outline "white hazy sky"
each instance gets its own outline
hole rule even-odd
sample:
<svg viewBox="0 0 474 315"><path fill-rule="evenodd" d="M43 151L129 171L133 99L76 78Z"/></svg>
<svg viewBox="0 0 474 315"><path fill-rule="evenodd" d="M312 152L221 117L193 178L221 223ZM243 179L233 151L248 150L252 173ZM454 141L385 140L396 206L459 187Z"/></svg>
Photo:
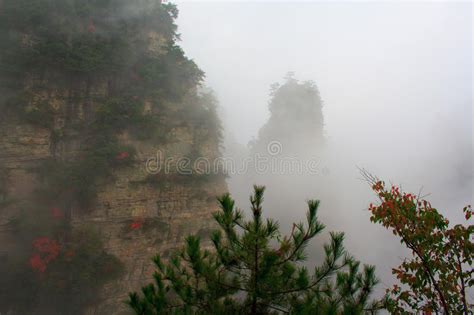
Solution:
<svg viewBox="0 0 474 315"><path fill-rule="evenodd" d="M346 129L364 136L373 132L373 127L388 129L387 124L403 121L399 128L417 130L421 133L411 135L417 138L426 138L424 127L443 116L460 112L468 117L469 126L472 119L472 4L468 2L395 2L385 3L363 2L272 2L184 2L177 1L180 11L178 23L184 49L206 73L208 85L215 90L222 106L225 125L239 141L245 143L253 137L267 118L268 91L270 83L281 80L287 71L294 71L301 80L315 80L325 102L326 129L329 136L336 136ZM400 132L397 127L389 129L390 136Z"/></svg>
<svg viewBox="0 0 474 315"><path fill-rule="evenodd" d="M270 84L281 80L287 71L294 71L298 80L315 80L324 101L325 128L331 153L331 173L339 181L332 187L340 200L323 200L324 205L342 204L333 215L337 217L335 229L347 231L350 250L370 263L375 263L384 281L391 279L390 266L397 264L398 240L392 239L388 242L386 232L369 222L367 213L363 212L371 197L369 189L357 179L356 165L364 167L384 179L403 186L408 191L417 192L423 185L425 193L431 193L429 200L454 221L460 220L462 206L473 202L473 67L472 58L473 4L469 2L289 2L193 2L177 1L180 12L178 24L184 50L207 74L206 84L215 91L222 107L222 117L226 131L244 145L252 139L268 118L268 96ZM391 257L392 261L384 263L380 256ZM238 203L245 207L246 198Z"/></svg>
<svg viewBox="0 0 474 315"><path fill-rule="evenodd" d="M300 80L315 80L324 101L325 129L331 144L342 155L350 155L353 165L365 166L383 176L398 180L401 173L408 173L416 179L412 185L419 187L439 177L445 186L454 182L472 197L473 87L472 75L473 7L472 2L272 2L177 2L180 12L178 24L184 50L207 74L206 84L214 89L220 102L225 129L244 145L255 136L268 117L268 94L270 83L281 81L286 72L293 71ZM431 176L429 180L421 176Z"/></svg>

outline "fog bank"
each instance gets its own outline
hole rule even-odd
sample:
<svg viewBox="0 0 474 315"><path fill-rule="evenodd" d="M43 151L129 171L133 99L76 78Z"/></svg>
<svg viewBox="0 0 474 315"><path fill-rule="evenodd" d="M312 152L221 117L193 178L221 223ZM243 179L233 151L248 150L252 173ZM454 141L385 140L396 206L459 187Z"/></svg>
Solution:
<svg viewBox="0 0 474 315"><path fill-rule="evenodd" d="M325 201L311 180L300 180L307 198L322 198L321 216L329 221L328 229L346 230L348 248L364 262L376 264L385 285L391 278L389 269L400 262L402 252L397 240L380 227L370 224L366 207L374 199L367 184L361 181L356 166L363 167L387 181L402 185L404 190L429 194L427 198L454 222L460 219L462 206L472 203L473 196L472 25L472 4L468 2L413 3L409 2L373 3L369 2L259 3L183 2L178 2L180 10L178 22L184 48L206 73L206 83L214 89L222 108L222 116L227 136L242 146L254 139L269 117L268 107L270 84L281 80L287 71L294 71L298 80L315 80L324 103L323 111L328 148L321 161L328 171L313 180L326 183ZM291 200L300 207L285 213L284 209L272 209L274 216L285 224L301 218L304 212L304 200ZM242 187L235 178L229 178L230 189L242 207L248 207L247 195L252 187ZM271 182L260 182L269 186L268 204L278 204L277 198L294 195L290 188L271 194Z"/></svg>

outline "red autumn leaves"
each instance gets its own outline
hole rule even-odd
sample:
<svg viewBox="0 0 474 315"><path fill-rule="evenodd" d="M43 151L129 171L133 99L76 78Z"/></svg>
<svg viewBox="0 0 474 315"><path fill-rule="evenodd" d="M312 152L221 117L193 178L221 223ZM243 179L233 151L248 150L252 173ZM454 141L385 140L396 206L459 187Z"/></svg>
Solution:
<svg viewBox="0 0 474 315"><path fill-rule="evenodd" d="M61 250L61 245L55 240L51 239L47 237L41 237L36 239L32 241L33 253L30 257L29 262L30 267L35 271L40 273L44 273L46 271L48 264L58 257ZM60 208L56 207L52 207L50 210L51 217L55 219L60 219L64 218L64 214Z"/></svg>
<svg viewBox="0 0 474 315"><path fill-rule="evenodd" d="M127 159L130 155L129 153L124 151L125 152L121 152L116 155L116 160L123 160Z"/></svg>
<svg viewBox="0 0 474 315"><path fill-rule="evenodd" d="M61 249L61 245L55 240L53 240L47 237L40 237L42 238L35 239L32 244L34 251L29 261L30 265L33 270L41 273L45 272L49 263L58 257Z"/></svg>
<svg viewBox="0 0 474 315"><path fill-rule="evenodd" d="M429 233L432 229L445 228L449 222L431 206L429 202L425 200L421 200L413 194L409 193L401 193L399 187L392 186L390 190L386 189L383 182L379 181L372 185L372 188L382 202L378 205L369 204L369 210L372 214L370 220L376 223L380 223L385 227L393 230L394 235L400 235L407 233L413 236L413 233ZM423 222L428 223L420 225Z"/></svg>
<svg viewBox="0 0 474 315"><path fill-rule="evenodd" d="M395 285L393 289L387 291L393 298L394 305L390 312L402 313L408 309L419 310L429 314L433 311L449 313L464 313L467 309L465 283L472 283L472 273L465 267L472 265L474 249L472 238L474 231L474 226L467 224L459 224L449 228L449 221L426 201L413 194L401 192L398 187L393 186L389 189L380 181L372 181L372 188L378 197L380 201L377 205L369 204L369 210L371 214L370 221L381 224L400 238L402 243L411 251L412 257L404 260L400 266L391 270L407 290ZM466 220L470 219L472 215L471 207L467 206L463 210Z"/></svg>
<svg viewBox="0 0 474 315"><path fill-rule="evenodd" d="M33 252L29 259L29 264L32 270L42 274L47 270L48 264L57 259L60 254L62 247L59 242L55 240L48 237L39 237L32 241ZM50 210L50 214L52 218L56 220L60 220L64 218L64 212L58 207L51 207ZM74 251L70 250L64 252L64 256L65 260L70 260L74 255Z"/></svg>
<svg viewBox="0 0 474 315"><path fill-rule="evenodd" d="M470 205L469 205L465 207L464 207L463 211L465 215L465 219L468 220L472 217L473 211L472 213L472 209Z"/></svg>
<svg viewBox="0 0 474 315"><path fill-rule="evenodd" d="M143 219L137 219L133 221L130 225L130 229L135 230L136 230L140 229L143 225Z"/></svg>
<svg viewBox="0 0 474 315"><path fill-rule="evenodd" d="M65 261L71 261L75 256L75 251L72 249L65 250L58 241L55 240L48 237L41 237L33 240L32 245L33 249L33 253L30 257L29 264L32 270L41 274L43 274L47 269L48 265L60 256L61 252L63 253L62 256Z"/></svg>

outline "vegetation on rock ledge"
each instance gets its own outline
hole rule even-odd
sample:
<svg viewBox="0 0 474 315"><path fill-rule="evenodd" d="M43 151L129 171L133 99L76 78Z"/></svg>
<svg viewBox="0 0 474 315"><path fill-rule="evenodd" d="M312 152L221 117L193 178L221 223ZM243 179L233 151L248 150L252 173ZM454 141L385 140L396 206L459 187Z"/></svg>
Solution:
<svg viewBox="0 0 474 315"><path fill-rule="evenodd" d="M166 144L169 131L184 121L188 128L202 128L208 133L202 136L220 141L220 128L215 108L215 102L208 93L200 93L199 89L204 73L187 57L177 43L179 39L175 22L178 12L174 4L164 4L158 0L41 0L32 2L27 0L3 0L0 12L0 105L2 123L28 124L49 131L51 156L30 168L41 183L31 199L15 203L18 212L8 225L18 240L9 256L9 262L0 272L3 276L0 292L0 311L64 313L75 313L95 302L95 295L102 284L120 274L118 259L105 252L99 235L94 231L82 231L70 224L72 217L93 208L98 189L113 178L118 170L135 166L135 147L121 142L121 136L126 135L137 141L147 141L156 145ZM7 188L3 171L0 175L0 206L7 202ZM7 292L21 292L15 299ZM42 251L38 252L34 244L39 245Z"/></svg>

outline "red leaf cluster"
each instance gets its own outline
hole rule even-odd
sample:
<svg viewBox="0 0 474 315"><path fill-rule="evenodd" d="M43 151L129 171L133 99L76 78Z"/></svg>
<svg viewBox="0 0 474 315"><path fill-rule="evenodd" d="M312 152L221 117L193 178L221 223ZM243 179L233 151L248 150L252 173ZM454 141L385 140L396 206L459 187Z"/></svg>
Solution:
<svg viewBox="0 0 474 315"><path fill-rule="evenodd" d="M143 220L136 220L130 224L130 228L133 230L137 230L141 228L143 225Z"/></svg>
<svg viewBox="0 0 474 315"><path fill-rule="evenodd" d="M123 160L128 158L129 157L129 153L127 152L119 152L121 153L117 154L116 159L119 160Z"/></svg>
<svg viewBox="0 0 474 315"><path fill-rule="evenodd" d="M41 273L45 272L48 264L52 261L57 258L61 250L61 246L58 242L47 237L42 237L34 240L32 244L35 251L31 256L29 260L30 265L33 270Z"/></svg>
<svg viewBox="0 0 474 315"><path fill-rule="evenodd" d="M46 264L42 259L39 254L34 254L30 256L29 263L32 269L33 270L38 272L43 273L46 271Z"/></svg>
<svg viewBox="0 0 474 315"><path fill-rule="evenodd" d="M450 229L448 220L425 200L421 199L413 194L401 192L398 187L385 188L383 181L377 181L371 186L381 202L376 205L370 203L371 221L382 225L393 232L412 253L412 257L404 260L400 266L391 271L408 290L403 290L396 285L390 292L395 298L396 305L395 313L404 311L406 307L428 313L434 310L449 313L461 312L467 309L466 294L466 287L473 283L473 270L469 268L474 260L474 245L471 240L474 230L474 226L467 224L458 224ZM471 206L467 206L463 210L467 221L471 218L472 214Z"/></svg>

